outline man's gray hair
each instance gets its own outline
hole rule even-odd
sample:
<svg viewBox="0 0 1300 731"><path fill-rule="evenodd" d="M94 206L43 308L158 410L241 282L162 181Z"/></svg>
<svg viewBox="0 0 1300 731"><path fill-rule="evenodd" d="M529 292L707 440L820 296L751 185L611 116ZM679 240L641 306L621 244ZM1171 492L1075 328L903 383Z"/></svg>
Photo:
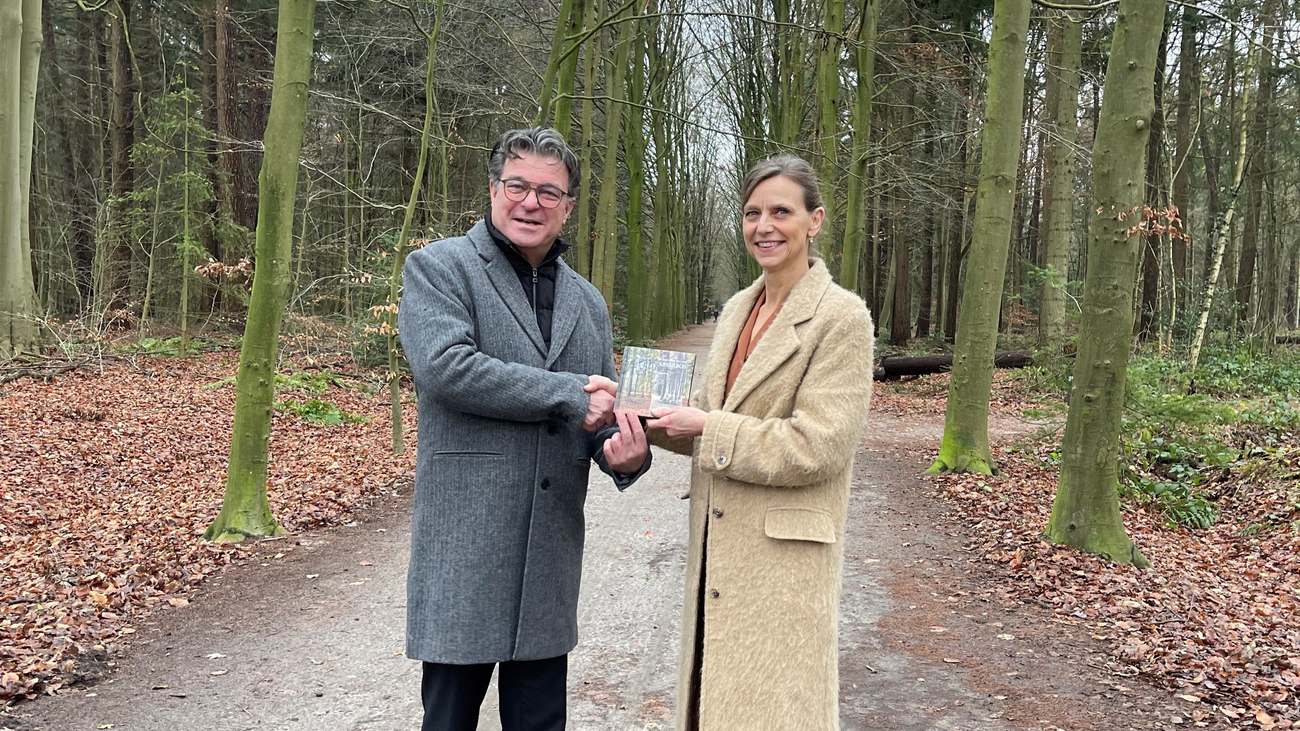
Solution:
<svg viewBox="0 0 1300 731"><path fill-rule="evenodd" d="M491 150L489 158L489 183L500 182L504 167L508 159L517 159L523 154L531 154L563 162L568 172L568 195L577 196L579 184L579 162L577 156L557 131L548 127L535 127L522 129L513 129L506 132L500 137Z"/></svg>

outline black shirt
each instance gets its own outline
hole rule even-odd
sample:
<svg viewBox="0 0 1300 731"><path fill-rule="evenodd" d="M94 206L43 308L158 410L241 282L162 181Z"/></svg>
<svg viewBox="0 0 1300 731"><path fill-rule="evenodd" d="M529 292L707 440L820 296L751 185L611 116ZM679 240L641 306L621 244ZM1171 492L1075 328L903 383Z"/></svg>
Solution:
<svg viewBox="0 0 1300 731"><path fill-rule="evenodd" d="M558 258L570 247L562 239L556 239L542 262L535 269L523 256L515 245L511 242L493 225L490 211L485 220L487 230L518 276L527 300L534 311L546 347L550 347L555 299L556 283L559 271Z"/></svg>

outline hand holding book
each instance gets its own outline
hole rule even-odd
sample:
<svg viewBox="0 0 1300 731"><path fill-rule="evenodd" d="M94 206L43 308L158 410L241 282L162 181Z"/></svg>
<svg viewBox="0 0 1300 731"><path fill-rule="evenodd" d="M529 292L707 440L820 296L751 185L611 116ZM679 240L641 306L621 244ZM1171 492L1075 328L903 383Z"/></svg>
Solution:
<svg viewBox="0 0 1300 731"><path fill-rule="evenodd" d="M683 407L658 407L653 409L651 417L645 424L645 429L656 430L663 430L669 438L692 438L702 435L707 417L707 413L697 408L685 406Z"/></svg>

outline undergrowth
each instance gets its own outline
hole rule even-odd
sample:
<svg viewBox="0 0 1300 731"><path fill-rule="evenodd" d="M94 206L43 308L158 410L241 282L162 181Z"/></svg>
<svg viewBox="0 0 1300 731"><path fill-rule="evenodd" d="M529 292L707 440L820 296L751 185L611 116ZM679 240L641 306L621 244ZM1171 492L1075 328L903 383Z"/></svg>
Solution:
<svg viewBox="0 0 1300 731"><path fill-rule="evenodd" d="M1222 518L1229 504L1236 518L1253 515L1243 532L1256 533L1280 527L1300 531L1300 348L1281 348L1269 354L1241 345L1206 349L1192 382L1183 356L1143 352L1132 357L1127 374L1126 403L1121 432L1120 497L1161 513L1170 527L1206 529ZM1030 393L1061 395L1059 399L1040 399L1034 413L1058 411L1063 419L1067 406L1073 360L1065 357L1040 358L1033 367L1020 370L1021 387ZM1255 486L1243 492L1243 482Z"/></svg>
<svg viewBox="0 0 1300 731"><path fill-rule="evenodd" d="M1300 418L1294 400L1300 396L1300 354L1294 349L1282 349L1267 355L1242 346L1207 351L1195 379L1195 390L1189 393L1189 378L1183 358L1141 354L1131 362L1128 374L1127 404L1123 428L1124 460L1121 471L1121 494L1159 510L1171 524L1194 528L1207 528L1220 518L1219 500L1237 477L1254 472L1279 454L1278 449L1294 443L1300 431Z"/></svg>

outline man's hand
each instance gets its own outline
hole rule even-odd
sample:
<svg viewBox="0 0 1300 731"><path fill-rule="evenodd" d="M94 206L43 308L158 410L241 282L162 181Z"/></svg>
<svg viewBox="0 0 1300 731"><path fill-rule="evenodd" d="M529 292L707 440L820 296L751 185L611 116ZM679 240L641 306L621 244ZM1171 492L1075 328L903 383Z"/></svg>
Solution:
<svg viewBox="0 0 1300 731"><path fill-rule="evenodd" d="M628 476L641 470L648 451L648 442L639 418L636 414L620 410L613 413L620 430L604 442L603 450L607 465L614 471Z"/></svg>
<svg viewBox="0 0 1300 731"><path fill-rule="evenodd" d="M673 438L688 437L692 438L702 435L707 417L707 413L699 409L691 407L659 407L651 411L652 418L647 422L646 427L650 429L662 429L668 436Z"/></svg>
<svg viewBox="0 0 1300 731"><path fill-rule="evenodd" d="M582 424L584 430L594 433L603 427L614 423L613 407L617 390L617 383L601 375L590 375L588 384L583 388L589 395L587 412L583 419Z"/></svg>

